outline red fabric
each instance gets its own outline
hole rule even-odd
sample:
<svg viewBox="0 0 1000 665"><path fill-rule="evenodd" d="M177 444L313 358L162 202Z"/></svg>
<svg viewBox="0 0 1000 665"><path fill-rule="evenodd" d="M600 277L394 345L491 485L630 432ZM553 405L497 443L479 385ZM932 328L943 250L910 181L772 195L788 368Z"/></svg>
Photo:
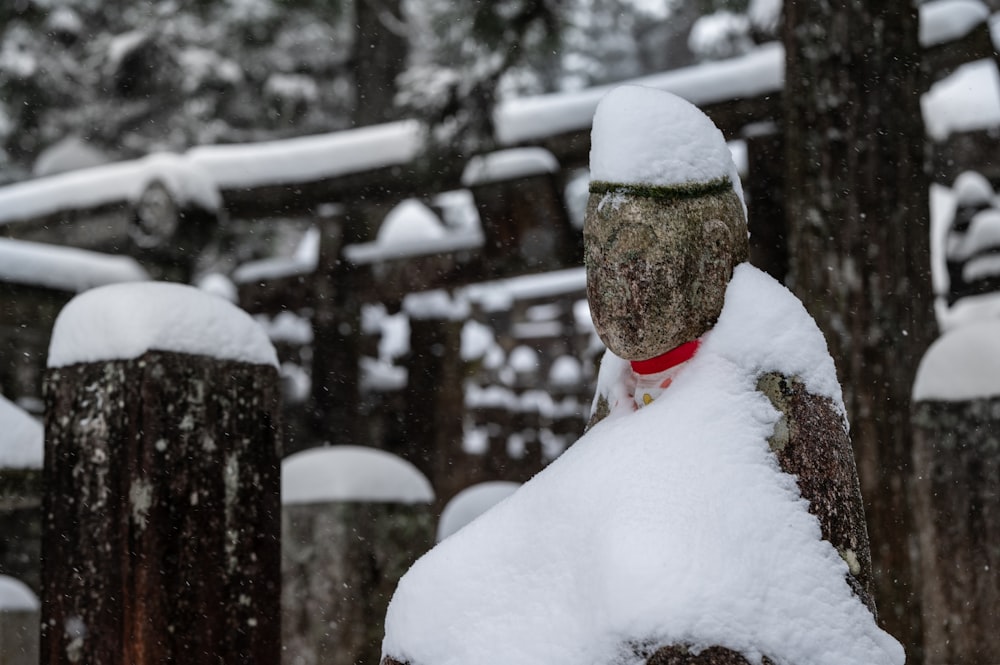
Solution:
<svg viewBox="0 0 1000 665"><path fill-rule="evenodd" d="M685 362L694 356L700 344L700 340L693 341L683 344L661 355L646 360L636 361L631 361L631 367L637 374L648 375L664 371Z"/></svg>

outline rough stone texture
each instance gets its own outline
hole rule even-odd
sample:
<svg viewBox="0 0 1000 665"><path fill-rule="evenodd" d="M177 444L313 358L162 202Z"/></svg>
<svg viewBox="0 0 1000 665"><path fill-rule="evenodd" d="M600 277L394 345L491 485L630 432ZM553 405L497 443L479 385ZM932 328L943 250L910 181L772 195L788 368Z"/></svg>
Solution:
<svg viewBox="0 0 1000 665"><path fill-rule="evenodd" d="M42 486L41 480L42 472L37 469L0 469L0 555L0 574L8 575L24 582L37 594L40 590L41 522Z"/></svg>
<svg viewBox="0 0 1000 665"><path fill-rule="evenodd" d="M871 554L855 461L846 425L830 399L810 394L799 380L769 372L758 379L758 388L782 414L769 443L783 471L795 476L802 496L809 502L809 511L819 519L823 538L833 545L848 564L850 574L847 579L854 592L874 615L876 611L873 595Z"/></svg>
<svg viewBox="0 0 1000 665"><path fill-rule="evenodd" d="M602 340L617 356L631 360L646 360L694 339L712 327L718 318L733 267L748 256L746 226L740 201L732 189L722 193L671 200L613 193L589 195L584 232L588 295L595 327Z"/></svg>
<svg viewBox="0 0 1000 665"><path fill-rule="evenodd" d="M282 663L289 665L375 665L379 662L385 613L398 580L415 561L432 546L435 520L430 506L386 503L322 503L284 506L283 510L282 539Z"/></svg>
<svg viewBox="0 0 1000 665"><path fill-rule="evenodd" d="M8 611L0 610L0 665L39 665L39 614L38 610Z"/></svg>
<svg viewBox="0 0 1000 665"><path fill-rule="evenodd" d="M232 662L277 663L280 656L280 545L278 375L274 367L217 360L201 356L153 351L133 360L86 363L50 370L45 381L46 417L45 483L42 582L42 658L50 665L81 663L92 665L141 665L175 662L198 665Z"/></svg>
<svg viewBox="0 0 1000 665"><path fill-rule="evenodd" d="M918 577L921 596L926 662L933 663L993 664L1000 656L1000 633L997 629L997 612L1000 604L1000 491L1000 396L960 402L922 401L913 406L914 441L913 448L915 481L914 518L921 546L921 564Z"/></svg>

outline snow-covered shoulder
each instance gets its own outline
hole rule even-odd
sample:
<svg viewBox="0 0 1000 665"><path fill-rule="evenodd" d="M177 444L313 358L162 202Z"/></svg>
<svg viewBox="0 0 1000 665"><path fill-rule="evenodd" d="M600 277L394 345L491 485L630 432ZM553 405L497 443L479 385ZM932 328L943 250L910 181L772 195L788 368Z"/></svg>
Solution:
<svg viewBox="0 0 1000 665"><path fill-rule="evenodd" d="M384 451L364 446L341 445L309 449L289 456L282 462L282 501L283 505L336 502L378 502L383 503L424 504L433 502L435 495L428 479L410 462Z"/></svg>
<svg viewBox="0 0 1000 665"><path fill-rule="evenodd" d="M219 359L278 366L276 353L265 331L244 311L227 301L190 286L160 282L135 282L101 287L76 296L61 311L54 325L48 356L48 367L60 367L78 363L137 358L148 351L155 350L210 356Z"/></svg>
<svg viewBox="0 0 1000 665"><path fill-rule="evenodd" d="M730 360L755 377L769 371L800 379L810 393L831 399L840 413L846 415L840 384L837 379L835 366L822 333L799 299L773 278L747 263L736 266L726 293L725 303L717 324L706 336L700 353L717 354Z"/></svg>
<svg viewBox="0 0 1000 665"><path fill-rule="evenodd" d="M26 412L0 395L0 429L3 433L3 444L0 448L0 469L14 469L25 468L40 469L43 463L44 435L43 426Z"/></svg>
<svg viewBox="0 0 1000 665"><path fill-rule="evenodd" d="M920 362L915 379L912 395L914 401L960 401L1000 397L1000 319L970 323L950 329L931 345Z"/></svg>

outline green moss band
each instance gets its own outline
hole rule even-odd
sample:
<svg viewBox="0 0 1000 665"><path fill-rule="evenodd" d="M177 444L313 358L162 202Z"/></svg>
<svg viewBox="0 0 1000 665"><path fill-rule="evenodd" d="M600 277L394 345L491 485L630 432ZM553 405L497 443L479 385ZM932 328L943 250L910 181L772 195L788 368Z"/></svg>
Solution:
<svg viewBox="0 0 1000 665"><path fill-rule="evenodd" d="M673 185L624 184L601 181L592 181L588 187L591 194L620 194L666 201L684 200L723 193L732 189L732 182L727 176L702 183L688 183Z"/></svg>

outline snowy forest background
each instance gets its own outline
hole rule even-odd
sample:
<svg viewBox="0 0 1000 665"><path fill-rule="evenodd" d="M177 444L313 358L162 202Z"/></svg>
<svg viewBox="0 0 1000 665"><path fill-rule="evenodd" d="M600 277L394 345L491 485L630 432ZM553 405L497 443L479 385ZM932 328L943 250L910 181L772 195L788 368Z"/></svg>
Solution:
<svg viewBox="0 0 1000 665"><path fill-rule="evenodd" d="M826 334L844 387L873 543L882 624L906 645L910 663L922 662L918 550L922 534L911 506L919 473L913 468L910 398L920 357L946 326L975 317L947 293L973 249L948 264L942 229L965 203L969 215L991 208L999 173L992 159L1000 118L994 65L986 86L963 63L994 58L965 44L964 21L988 38L1000 1L939 0L934 26L956 36L954 49L925 36L915 13L856 2L833 7L765 0L286 0L200 0L133 3L125 0L16 0L0 5L0 186L42 183L49 176L191 148L307 137L416 118L431 128L417 167L394 165L393 184L413 180L424 209L378 182L370 191L359 178L325 191L284 184L201 195L189 183L179 188L221 224L160 248L97 235L106 208L46 211L35 230L13 211L28 199L0 194L0 235L132 256L150 276L196 282L233 298L265 324L283 360L287 453L327 441L328 431L414 459L407 445L453 447L439 458L414 462L437 484L439 504L465 485L487 479L522 480L572 442L583 426L599 348L580 298L579 272L532 279L531 273L572 266L572 255L507 264L495 255L469 261L482 239L463 236L486 211L465 192L441 194L436 179L454 186L470 157L510 146L494 127L498 105L554 93L584 93L594 86L689 67L757 57L779 41L784 47L783 95L767 93L767 117L736 99L734 149L768 136L742 166L755 236L782 247L770 268L801 298ZM7 279L2 300L4 394L25 410L40 416L39 394L22 388L37 379L38 327L80 286L26 288L23 273ZM564 207L572 228L586 174L576 165L556 171L557 197L528 196L537 208ZM395 225L395 243L441 248L442 259L415 252L405 267L377 249ZM360 392L352 401L317 391L319 372L352 375ZM447 428L413 405L430 391L439 396L426 408L447 413L449 401L465 408ZM455 469L456 455L500 449L480 467ZM447 300L409 298L407 290L447 286ZM534 182L484 194L502 200L544 185ZM977 281L988 291L1000 281L987 265ZM954 177L970 169L983 172L961 191ZM67 260L65 271L82 274L97 264ZM441 346L452 348L457 369L437 360ZM7 267L36 259L10 249ZM359 201L322 197L356 188ZM954 73L948 95L928 93ZM343 321L359 325L360 336L341 335ZM694 91L712 87L691 68ZM249 152L239 159L267 161L268 155ZM133 265L111 270L132 280ZM364 269L348 273L341 267L353 261ZM459 286L426 277L446 274ZM986 546L997 548L995 523ZM344 353L323 356L324 345Z"/></svg>
<svg viewBox="0 0 1000 665"><path fill-rule="evenodd" d="M0 53L0 142L3 146L0 175L6 182L51 172L46 160L36 162L45 150L73 136L107 159L131 158L159 150L180 151L199 144L241 142L318 133L415 116L481 130L496 99L574 89L661 71L747 50L756 38L775 34L777 4L758 1L748 16L745 1L585 0L490 2L423 0L332 1L216 0L194 2L18 1L0 7L3 43Z"/></svg>

